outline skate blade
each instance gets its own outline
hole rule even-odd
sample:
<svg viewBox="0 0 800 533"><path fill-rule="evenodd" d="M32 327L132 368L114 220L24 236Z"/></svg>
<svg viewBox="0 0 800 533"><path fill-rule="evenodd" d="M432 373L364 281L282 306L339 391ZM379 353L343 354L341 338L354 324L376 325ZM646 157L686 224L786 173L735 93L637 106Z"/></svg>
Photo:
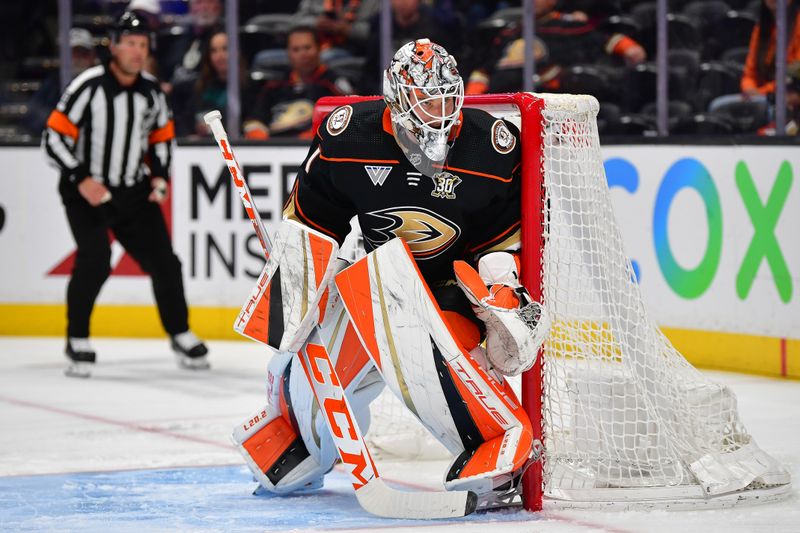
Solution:
<svg viewBox="0 0 800 533"><path fill-rule="evenodd" d="M195 370L206 370L210 369L210 364L205 356L195 358L191 358L183 355L176 355L176 360L178 365L180 369Z"/></svg>
<svg viewBox="0 0 800 533"><path fill-rule="evenodd" d="M84 378L90 378L93 365L94 364L85 362L71 362L65 370L64 374L69 377Z"/></svg>
<svg viewBox="0 0 800 533"><path fill-rule="evenodd" d="M477 509L482 510L499 509L517 507L521 507L523 503L519 491L512 491L512 493L491 494L479 496L478 500Z"/></svg>

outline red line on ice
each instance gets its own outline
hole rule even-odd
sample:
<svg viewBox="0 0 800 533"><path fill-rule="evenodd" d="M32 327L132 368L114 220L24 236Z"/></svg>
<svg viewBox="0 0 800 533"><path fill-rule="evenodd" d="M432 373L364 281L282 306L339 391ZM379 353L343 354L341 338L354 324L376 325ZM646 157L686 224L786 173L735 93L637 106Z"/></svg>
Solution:
<svg viewBox="0 0 800 533"><path fill-rule="evenodd" d="M130 430L156 434L225 449L233 448L229 445L218 442L181 434L162 429L126 422L116 420L95 415L87 414L68 410L37 403L0 396L0 400L10 404L60 414L91 421L122 427Z"/></svg>

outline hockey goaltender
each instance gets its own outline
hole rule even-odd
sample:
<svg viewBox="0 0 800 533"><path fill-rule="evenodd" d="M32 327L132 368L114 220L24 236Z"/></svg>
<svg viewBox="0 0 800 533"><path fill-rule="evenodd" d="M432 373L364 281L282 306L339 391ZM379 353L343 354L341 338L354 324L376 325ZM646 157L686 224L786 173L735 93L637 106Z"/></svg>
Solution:
<svg viewBox="0 0 800 533"><path fill-rule="evenodd" d="M453 56L440 46L423 38L399 48L384 75L384 100L354 103L334 109L318 129L289 199L256 295L265 301L264 313L250 311L262 304L248 301L235 328L246 335L263 340L278 350L269 363L267 405L234 430L233 438L263 490L283 494L319 488L339 457L347 464L360 503L374 514L423 518L464 515L474 510L518 504L521 474L535 457L531 423L505 378L529 369L550 326L547 314L519 283L520 207L520 141L516 127L481 110L463 108L463 83ZM445 493L386 493L358 430L367 432L370 406L385 384L455 457L445 474ZM368 256L349 267L335 256L357 215Z"/></svg>

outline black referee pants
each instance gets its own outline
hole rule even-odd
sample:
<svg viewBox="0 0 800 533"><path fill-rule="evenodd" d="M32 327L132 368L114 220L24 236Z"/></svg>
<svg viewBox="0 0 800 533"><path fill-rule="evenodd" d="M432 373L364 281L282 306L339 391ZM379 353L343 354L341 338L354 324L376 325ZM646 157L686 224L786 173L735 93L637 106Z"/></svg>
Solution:
<svg viewBox="0 0 800 533"><path fill-rule="evenodd" d="M98 207L91 207L78 192L76 186L62 179L60 189L70 228L77 245L77 255L67 290L67 336L72 337L89 337L90 317L99 291L110 274L111 251L108 230L112 230L115 237L151 278L154 295L163 327L171 335L188 331L188 312L182 280L181 263L173 251L165 221L159 206L146 200L151 190L148 183L142 183L130 188L111 189L113 200Z"/></svg>

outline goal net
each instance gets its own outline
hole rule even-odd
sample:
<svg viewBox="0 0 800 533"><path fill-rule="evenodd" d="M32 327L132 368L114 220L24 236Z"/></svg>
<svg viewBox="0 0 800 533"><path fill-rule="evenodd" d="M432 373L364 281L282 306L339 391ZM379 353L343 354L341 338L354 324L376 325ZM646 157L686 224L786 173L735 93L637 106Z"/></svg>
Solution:
<svg viewBox="0 0 800 533"><path fill-rule="evenodd" d="M747 499L762 501L788 494L790 477L781 465L759 448L739 419L735 394L696 371L649 319L613 213L596 127L597 102L592 96L520 94L467 97L465 103L513 121L520 127L523 152L523 281L534 296L544 301L554 324L535 366L522 377L522 399L544 448L543 461L533 464L525 478L525 507L536 510L544 505L592 506L609 505L675 507L705 505L728 506ZM444 449L436 444L395 399L383 396L374 404L370 443L385 452L413 456L444 455Z"/></svg>

